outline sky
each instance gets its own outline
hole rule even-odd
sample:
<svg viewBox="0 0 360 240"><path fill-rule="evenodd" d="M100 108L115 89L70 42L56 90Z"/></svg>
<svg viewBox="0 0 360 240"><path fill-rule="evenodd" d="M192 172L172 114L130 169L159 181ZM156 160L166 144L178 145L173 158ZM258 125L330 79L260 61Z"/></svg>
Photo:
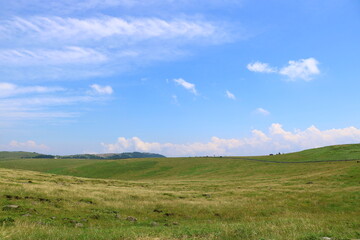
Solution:
<svg viewBox="0 0 360 240"><path fill-rule="evenodd" d="M0 0L0 151L30 151L53 154L124 152L138 151L159 153L169 156L255 155L294 151L329 145L360 142L360 2L356 0L152 0L145 1L136 0Z"/></svg>

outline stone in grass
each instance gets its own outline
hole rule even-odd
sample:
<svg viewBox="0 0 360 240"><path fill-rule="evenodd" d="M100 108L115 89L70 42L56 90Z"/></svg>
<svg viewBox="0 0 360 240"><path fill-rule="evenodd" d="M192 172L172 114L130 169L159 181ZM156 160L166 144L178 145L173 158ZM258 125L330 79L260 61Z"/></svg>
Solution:
<svg viewBox="0 0 360 240"><path fill-rule="evenodd" d="M129 216L125 219L128 221L133 222L137 222L137 218L130 216Z"/></svg>
<svg viewBox="0 0 360 240"><path fill-rule="evenodd" d="M74 226L76 227L74 228L83 228L84 226L84 224L82 223L77 222Z"/></svg>
<svg viewBox="0 0 360 240"><path fill-rule="evenodd" d="M322 237L322 240L331 240L331 238L329 237Z"/></svg>
<svg viewBox="0 0 360 240"><path fill-rule="evenodd" d="M15 210L19 209L21 207L18 205L7 205L3 206L2 210L4 211Z"/></svg>
<svg viewBox="0 0 360 240"><path fill-rule="evenodd" d="M33 216L29 213L24 214L21 216L25 217L28 217Z"/></svg>
<svg viewBox="0 0 360 240"><path fill-rule="evenodd" d="M159 226L159 223L154 221L153 223L152 221L150 225L153 227Z"/></svg>

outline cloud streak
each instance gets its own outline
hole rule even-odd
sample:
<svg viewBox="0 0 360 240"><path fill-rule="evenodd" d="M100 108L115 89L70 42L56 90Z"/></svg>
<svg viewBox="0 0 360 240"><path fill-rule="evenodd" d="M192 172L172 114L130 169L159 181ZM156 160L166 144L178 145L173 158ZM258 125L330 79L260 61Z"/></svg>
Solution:
<svg viewBox="0 0 360 240"><path fill-rule="evenodd" d="M246 138L223 139L218 137L212 137L210 141L203 143L199 142L182 144L151 142L144 141L137 137L129 138L119 137L115 143L101 143L105 152L125 152L130 151L153 152L161 153L170 156L194 156L217 155L248 155L267 154L275 152L287 152L301 150L309 148L320 147L330 145L360 142L360 129L354 127L350 127L339 129L320 130L313 125L304 130L296 130L292 132L284 130L281 124L273 123L269 128L267 133L254 129L250 137Z"/></svg>
<svg viewBox="0 0 360 240"><path fill-rule="evenodd" d="M93 84L88 91L83 91L58 87L30 86L20 86L9 83L0 83L0 113L1 121L32 119L46 119L71 118L78 117L80 114L78 106L85 105L91 103L102 102L110 100L107 96L112 94L113 90L111 86L102 86L97 84Z"/></svg>
<svg viewBox="0 0 360 240"><path fill-rule="evenodd" d="M0 50L0 70L10 79L16 80L25 78L40 79L48 78L55 79L73 79L88 78L96 76L107 76L121 73L139 65L149 64L153 62L176 59L191 54L191 49L195 46L204 46L224 43L233 40L230 32L224 24L193 17L164 18L156 17L115 17L103 15L97 17L87 18L48 16L16 17L0 21L0 42L3 46Z"/></svg>
<svg viewBox="0 0 360 240"><path fill-rule="evenodd" d="M227 89L225 93L227 98L234 100L236 100L236 96L232 93L229 91Z"/></svg>
<svg viewBox="0 0 360 240"><path fill-rule="evenodd" d="M172 80L178 85L184 88L195 95L198 95L198 93L196 89L195 84L188 82L181 78L177 79Z"/></svg>

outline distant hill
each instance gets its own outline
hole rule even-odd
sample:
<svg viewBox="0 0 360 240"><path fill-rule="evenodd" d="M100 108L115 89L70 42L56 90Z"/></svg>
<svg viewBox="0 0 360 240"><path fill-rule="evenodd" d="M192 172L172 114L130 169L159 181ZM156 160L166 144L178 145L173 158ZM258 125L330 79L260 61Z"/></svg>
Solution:
<svg viewBox="0 0 360 240"><path fill-rule="evenodd" d="M19 169L36 171L64 175L69 175L81 177L119 179L127 180L146 179L186 179L195 178L216 179L246 177L260 176L262 174L269 174L274 168L277 171L288 171L289 168L293 169L295 174L306 166L328 166L328 164L334 164L338 166L349 166L352 164L360 165L355 162L333 162L327 163L325 161L360 160L360 144L352 144L350 145L339 145L313 149L293 153L269 156L235 157L192 157L168 158L150 157L155 155L140 153L108 154L94 155L90 154L80 155L65 156L66 159L45 159L41 156L35 157L31 159L18 158L6 159L0 159L0 168ZM119 161L112 160L120 157L133 159L123 159ZM139 158L144 156L149 158ZM354 175L359 173L354 171Z"/></svg>
<svg viewBox="0 0 360 240"><path fill-rule="evenodd" d="M0 159L11 159L28 158L54 158L54 156L50 155L41 154L34 152L15 151L0 151Z"/></svg>
<svg viewBox="0 0 360 240"><path fill-rule="evenodd" d="M51 155L41 154L34 152L27 152L19 151L15 152L7 151L4 151L0 152L0 159L15 159L34 158L39 159L41 158L52 159L103 159L107 160L114 159L118 159L141 158L163 158L166 156L162 155L153 153L133 152L119 153L97 154L81 154L61 156L57 155Z"/></svg>
<svg viewBox="0 0 360 240"><path fill-rule="evenodd" d="M61 156L57 156L57 158L64 159L109 159L107 160L114 159L120 159L139 158L163 158L166 156L159 154L152 153L136 152L126 152L124 153L117 153L97 154L81 154L73 155Z"/></svg>

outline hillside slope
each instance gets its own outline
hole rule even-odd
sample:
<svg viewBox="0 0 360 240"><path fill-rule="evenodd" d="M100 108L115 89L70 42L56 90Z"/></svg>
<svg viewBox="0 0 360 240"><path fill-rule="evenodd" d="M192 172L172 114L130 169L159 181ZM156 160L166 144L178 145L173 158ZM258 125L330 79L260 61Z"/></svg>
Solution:
<svg viewBox="0 0 360 240"><path fill-rule="evenodd" d="M360 160L360 144L346 144L344 145L336 145L310 149L298 152L278 155L256 157L256 159L270 160L275 161L286 161L290 162L303 161L323 161L330 160L328 161L335 160Z"/></svg>
<svg viewBox="0 0 360 240"><path fill-rule="evenodd" d="M120 161L114 160L64 159L28 159L6 160L0 161L0 168L4 168L30 170L49 173L82 177L132 180L145 179L208 179L217 178L232 179L240 177L250 177L257 173L268 174L268 173L281 174L285 171L289 174L297 175L304 171L306 172L310 163L298 164L295 166L289 166L293 164L279 164L263 162L249 161L247 157L224 157L220 158L206 157L200 158L158 158L136 159L125 159ZM359 154L360 145L342 145L308 150L296 153L272 156L250 157L253 159L285 161L294 162L326 160L360 159Z"/></svg>

